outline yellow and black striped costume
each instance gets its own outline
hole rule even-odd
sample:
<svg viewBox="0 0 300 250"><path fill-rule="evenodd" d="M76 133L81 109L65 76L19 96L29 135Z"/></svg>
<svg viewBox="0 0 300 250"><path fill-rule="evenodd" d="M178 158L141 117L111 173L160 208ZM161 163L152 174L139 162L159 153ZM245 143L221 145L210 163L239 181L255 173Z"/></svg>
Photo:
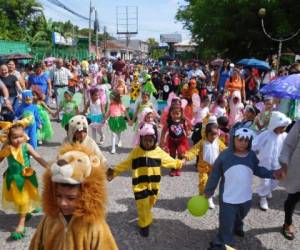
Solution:
<svg viewBox="0 0 300 250"><path fill-rule="evenodd" d="M182 161L176 160L171 157L164 151L159 147L157 147L153 150L147 151L138 146L131 151L126 160L125 160L117 165L114 170L114 176L118 175L122 172L130 169L131 167L132 173L132 180L133 190L136 202L138 217L138 225L143 228L149 226L152 222L152 212L151 210L157 199L159 193L161 176L161 167L178 169L182 167Z"/></svg>

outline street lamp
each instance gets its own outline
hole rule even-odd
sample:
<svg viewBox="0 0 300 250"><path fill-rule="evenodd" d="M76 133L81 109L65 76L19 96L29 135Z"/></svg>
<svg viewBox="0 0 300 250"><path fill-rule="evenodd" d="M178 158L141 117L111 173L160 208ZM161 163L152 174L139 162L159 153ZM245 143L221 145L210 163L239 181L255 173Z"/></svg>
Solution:
<svg viewBox="0 0 300 250"><path fill-rule="evenodd" d="M264 19L263 19L266 14L266 10L265 8L261 8L260 10L259 8L258 14L261 19L261 25L264 33L267 37L273 41L279 42L278 53L277 71L278 71L280 63L281 54L282 48L282 43L290 40L297 36L300 32L300 28L293 34L287 37L283 38L282 37L276 38L272 37L266 30L264 24Z"/></svg>

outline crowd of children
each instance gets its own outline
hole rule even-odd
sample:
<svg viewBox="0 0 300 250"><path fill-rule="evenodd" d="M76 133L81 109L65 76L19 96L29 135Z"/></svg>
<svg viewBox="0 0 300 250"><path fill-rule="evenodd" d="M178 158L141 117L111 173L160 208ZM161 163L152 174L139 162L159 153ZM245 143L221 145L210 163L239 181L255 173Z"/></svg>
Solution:
<svg viewBox="0 0 300 250"><path fill-rule="evenodd" d="M243 221L251 208L253 174L261 178L260 185L256 191L260 198L260 208L265 211L268 209L268 201L272 196L272 191L285 174L286 160L278 161L287 136L285 130L292 122L285 114L281 113L272 98L256 96L248 101L243 100L245 94L238 90L230 90L230 94L209 95L197 87L196 79L192 76L180 90L179 86L168 94L167 106L159 111L154 95L159 95L162 89L156 90L150 75L137 69L131 82L132 90L121 75L116 74L109 83L105 70L90 76L85 76L82 86L72 85L76 90L83 92L80 97L69 89L65 89L56 112L52 111L45 102L45 96L37 86L22 92L22 102L16 110L14 122L0 122L0 128L3 132L3 146L0 152L0 161L7 157L8 167L4 175L3 186L3 206L9 208L13 208L20 216L16 230L10 235L14 239L24 238L25 232L25 221L35 209L39 208L38 181L34 170L30 164L30 155L47 169L45 181L49 192L57 195L56 200L43 196L56 204L43 204L46 216L38 228L31 245L31 249L40 249L40 244L53 247L59 247L53 243L57 236L53 235L47 239L42 235L53 227L58 233L62 229L52 217L61 214L64 226L72 223L72 231L76 232L76 226L87 227L94 212L86 208L79 209L77 204L72 202L92 190L90 186L81 184L92 181L98 176L103 181L105 171L106 178L110 181L126 170L132 170L132 187L135 199L140 233L143 237L148 237L153 219L152 209L156 202L160 191L161 167L169 168L171 177L180 176L185 162L196 159L196 166L199 176L198 193L207 197L211 209L216 208L213 199L214 192L220 182L219 201L220 212L218 233L208 249L222 249L226 246L235 247L234 234L244 236ZM59 176L68 174L57 167L67 165L73 155L60 159L53 168L35 151L38 145L52 139L53 131L49 114L56 118L62 112L61 124L67 134L64 143L76 147L83 147L75 151L95 155L103 169L101 173L91 171L83 177ZM105 141L103 127L107 125L111 133L111 154L116 153L116 146L122 147L121 135L130 125L134 131L133 148L126 159L110 169L97 143L103 145ZM106 236L104 244L109 250L117 248L106 222L104 214L94 213L102 218L94 229L90 229L88 238L99 237L103 229ZM72 236L71 232L64 237L62 246L84 244ZM291 233L287 226L282 229L286 238L292 239ZM88 219L79 220L81 211L89 211ZM127 105L127 96L131 98L135 105ZM85 171L82 158L79 163L81 171ZM95 238L91 244L98 250ZM104 185L96 181L94 188ZM291 218L285 225L291 225ZM194 145L190 148L190 138ZM69 199L65 204L63 199ZM133 93L129 94L127 88Z"/></svg>

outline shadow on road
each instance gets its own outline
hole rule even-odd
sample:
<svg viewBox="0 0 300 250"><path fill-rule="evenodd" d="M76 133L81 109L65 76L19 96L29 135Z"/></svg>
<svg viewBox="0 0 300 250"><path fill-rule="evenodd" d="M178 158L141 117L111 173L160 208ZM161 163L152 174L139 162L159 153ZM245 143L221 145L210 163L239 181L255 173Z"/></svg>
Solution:
<svg viewBox="0 0 300 250"><path fill-rule="evenodd" d="M128 209L126 212L110 213L108 215L108 222L119 247L119 249L142 249L146 250L150 249L161 250L171 250L178 249L182 250L201 249L207 249L209 243L214 237L217 232L216 230L202 230L191 228L183 222L175 218L165 219L155 219L155 213L154 216L154 221L150 228L150 234L149 238L144 238L140 236L138 231L136 209L134 199L130 198L126 199L121 199L117 201L119 204L126 205ZM258 229L252 229L246 232L245 238L241 239L237 239L237 249L258 250L271 250L263 246L262 242L256 237L257 235L281 231L279 227L272 227L274 228ZM186 203L188 198L178 198L174 200L159 200L155 206L159 208L164 208L175 211L184 211L186 208ZM178 206L178 204L183 204Z"/></svg>
<svg viewBox="0 0 300 250"><path fill-rule="evenodd" d="M5 232L12 232L16 228L18 221L18 215L16 214L8 214L3 211L0 210L0 231ZM42 217L42 215L38 214L37 215L33 215L33 217L25 224L27 228L28 227L35 229L40 222ZM10 237L9 239L8 237L7 241L11 241Z"/></svg>
<svg viewBox="0 0 300 250"><path fill-rule="evenodd" d="M121 147L121 148L116 147L116 154L127 154L132 151L132 148ZM110 152L111 150L111 146L100 146L101 151L106 152Z"/></svg>

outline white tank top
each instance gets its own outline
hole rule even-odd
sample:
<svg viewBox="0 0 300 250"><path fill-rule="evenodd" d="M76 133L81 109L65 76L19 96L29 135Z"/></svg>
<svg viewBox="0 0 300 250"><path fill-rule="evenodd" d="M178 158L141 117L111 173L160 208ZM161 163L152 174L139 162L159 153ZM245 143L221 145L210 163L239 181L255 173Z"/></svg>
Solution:
<svg viewBox="0 0 300 250"><path fill-rule="evenodd" d="M90 113L93 115L98 115L102 114L101 109L101 103L99 98L94 104L91 100L90 105Z"/></svg>

